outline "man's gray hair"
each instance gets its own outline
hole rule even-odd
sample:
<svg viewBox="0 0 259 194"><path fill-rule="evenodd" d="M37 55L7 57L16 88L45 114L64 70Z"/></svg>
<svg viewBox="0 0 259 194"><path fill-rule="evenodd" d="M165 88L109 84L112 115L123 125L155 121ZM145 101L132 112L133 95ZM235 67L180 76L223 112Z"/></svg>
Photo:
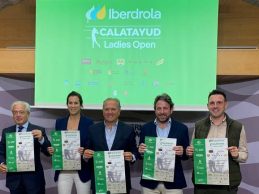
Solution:
<svg viewBox="0 0 259 194"><path fill-rule="evenodd" d="M117 98L110 98L112 97L105 99L103 102L103 109L105 104L107 101L115 101L117 104L118 109L121 109L120 100Z"/></svg>
<svg viewBox="0 0 259 194"><path fill-rule="evenodd" d="M29 113L30 113L30 107L29 103L28 103L24 101L14 101L11 106L11 110L13 110L14 106L18 105L22 105L25 106L25 110Z"/></svg>

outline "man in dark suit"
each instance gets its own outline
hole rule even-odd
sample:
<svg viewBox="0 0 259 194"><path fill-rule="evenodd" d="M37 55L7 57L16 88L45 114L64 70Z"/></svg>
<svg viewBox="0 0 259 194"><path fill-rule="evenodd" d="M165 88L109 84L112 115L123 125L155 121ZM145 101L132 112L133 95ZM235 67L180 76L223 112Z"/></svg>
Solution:
<svg viewBox="0 0 259 194"><path fill-rule="evenodd" d="M127 193L130 193L131 186L130 177L130 163L135 161L137 152L135 137L135 133L132 127L118 120L120 113L120 101L115 98L107 98L103 103L103 111L104 121L93 125L89 129L87 145L87 149L84 152L84 157L90 160L93 156L94 151L99 151L120 150L124 150L125 168L126 181L126 185ZM92 188L94 191L95 187L94 182L94 177L92 180Z"/></svg>
<svg viewBox="0 0 259 194"><path fill-rule="evenodd" d="M181 194L183 193L182 189L187 186L184 175L181 160L189 159L188 158L185 153L185 148L189 145L189 141L188 128L183 124L171 118L173 111L174 104L170 96L166 94L161 94L163 95L158 95L155 99L154 103L154 107L156 118L155 120L147 123L142 127L140 134L140 143L138 151L142 157L146 149L146 145L144 143L146 136L152 137L177 138L177 145L174 147L172 147L176 154L175 163L174 182L164 182L152 180L141 179L140 183L142 187L143 194L164 193L169 194Z"/></svg>
<svg viewBox="0 0 259 194"><path fill-rule="evenodd" d="M2 134L2 138L0 144L0 172L6 173L6 185L9 189L11 194L45 194L45 182L43 168L40 159L40 151L42 151L45 155L49 156L47 149L50 145L50 143L45 133L45 129L39 126L29 123L30 107L28 103L23 101L16 101L12 104L11 108L15 125L7 128L3 129ZM34 138L34 153L35 171L25 172L7 172L6 159L6 134L13 132L29 132L31 131Z"/></svg>

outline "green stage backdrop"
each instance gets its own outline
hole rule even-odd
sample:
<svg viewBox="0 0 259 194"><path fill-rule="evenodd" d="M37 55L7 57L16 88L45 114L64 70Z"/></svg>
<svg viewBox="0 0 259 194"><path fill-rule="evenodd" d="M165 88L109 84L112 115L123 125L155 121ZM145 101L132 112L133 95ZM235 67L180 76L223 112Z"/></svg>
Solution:
<svg viewBox="0 0 259 194"><path fill-rule="evenodd" d="M83 96L86 108L99 109L104 99L108 97L116 97L120 99L124 109L131 110L147 110L152 109L155 96L165 92L171 95L176 105L176 110L199 110L204 109L206 105L208 92L216 87L217 30L218 6L218 0L132 0L37 0L36 23L36 58L35 91L35 106L42 107L60 107L64 106L67 94L73 90L80 92Z"/></svg>

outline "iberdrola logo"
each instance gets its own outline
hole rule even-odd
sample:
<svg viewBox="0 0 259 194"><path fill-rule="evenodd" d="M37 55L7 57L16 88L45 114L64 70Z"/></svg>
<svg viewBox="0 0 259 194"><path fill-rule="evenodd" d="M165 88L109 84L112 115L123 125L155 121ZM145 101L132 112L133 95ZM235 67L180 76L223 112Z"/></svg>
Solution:
<svg viewBox="0 0 259 194"><path fill-rule="evenodd" d="M87 21L99 19L97 20L103 20L106 16L106 9L105 5L102 6L98 6L96 7L94 6L86 12L85 16L87 20Z"/></svg>

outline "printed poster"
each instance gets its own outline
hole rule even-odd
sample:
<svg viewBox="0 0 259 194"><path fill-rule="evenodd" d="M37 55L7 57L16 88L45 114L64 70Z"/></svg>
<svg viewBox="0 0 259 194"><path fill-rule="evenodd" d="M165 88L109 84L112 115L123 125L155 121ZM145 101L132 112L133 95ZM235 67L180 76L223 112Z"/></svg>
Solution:
<svg viewBox="0 0 259 194"><path fill-rule="evenodd" d="M16 172L31 171L35 171L34 152L34 141L33 136L31 132L15 132L11 133L7 133L6 136L6 153L7 161L6 159L7 165L7 171L10 172Z"/></svg>
<svg viewBox="0 0 259 194"><path fill-rule="evenodd" d="M175 152L172 148L176 146L176 139L174 138L169 138L149 137L145 137L145 143L147 147L147 149L144 154L143 169L143 171L142 178L145 179L161 181L174 182L175 157Z"/></svg>
<svg viewBox="0 0 259 194"><path fill-rule="evenodd" d="M227 138L210 138L206 139L193 139L194 153L194 163L195 183L198 184L222 185L229 185L229 172L228 149L228 142Z"/></svg>
<svg viewBox="0 0 259 194"><path fill-rule="evenodd" d="M52 131L51 133L52 145L53 149L54 147L54 153L52 156L52 163L53 169L58 170L80 170L81 168L81 156L78 150L80 147L80 132L78 131Z"/></svg>
<svg viewBox="0 0 259 194"><path fill-rule="evenodd" d="M119 150L115 151L102 151L94 152L94 168L95 180L96 194L107 194L107 192L112 193L110 194L117 193L126 193L126 186L125 173L124 154L123 156L124 152L123 150Z"/></svg>

